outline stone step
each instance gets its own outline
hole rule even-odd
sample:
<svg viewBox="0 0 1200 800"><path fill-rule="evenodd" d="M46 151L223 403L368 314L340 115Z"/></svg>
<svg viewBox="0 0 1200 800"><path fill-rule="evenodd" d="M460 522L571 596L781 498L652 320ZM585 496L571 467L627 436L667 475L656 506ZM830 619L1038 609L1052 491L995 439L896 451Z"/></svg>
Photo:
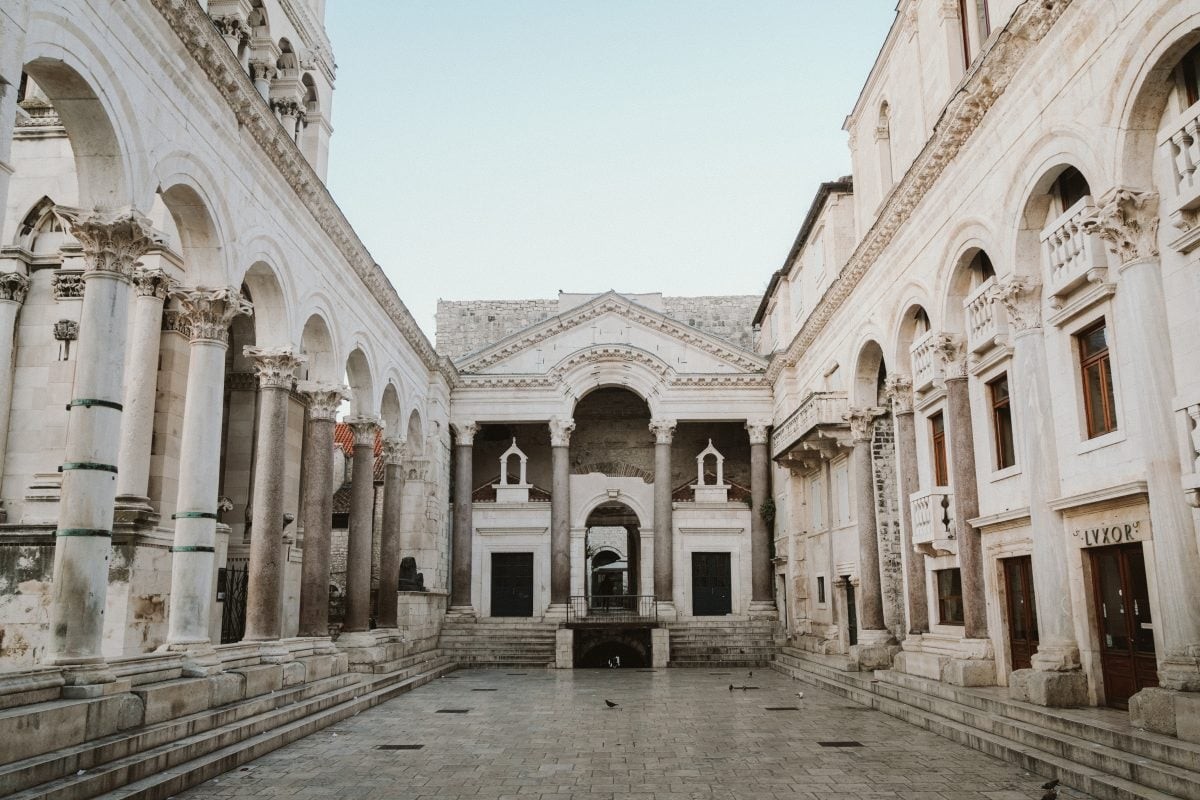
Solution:
<svg viewBox="0 0 1200 800"><path fill-rule="evenodd" d="M1052 732L1033 725L1020 723L942 698L936 698L893 684L888 684L868 674L836 670L825 664L788 655L786 660L801 663L797 666L778 659L772 667L797 679L884 712L1037 773L1059 778L1067 785L1106 800L1129 800L1136 798L1159 800L1170 797L1195 798L1200 776L1180 767L1150 761L1091 741Z"/></svg>
<svg viewBox="0 0 1200 800"><path fill-rule="evenodd" d="M452 658L438 651L438 655L431 657L427 657L423 654L412 655L399 659L369 665L372 674L381 675L388 675L402 680L424 671L453 663ZM368 670L361 668L368 665L354 665L357 672L365 672Z"/></svg>
<svg viewBox="0 0 1200 800"><path fill-rule="evenodd" d="M701 660L694 660L672 659L668 666L672 668L711 668L715 666L734 668L765 668L770 666L770 658L756 659L742 659L710 658Z"/></svg>

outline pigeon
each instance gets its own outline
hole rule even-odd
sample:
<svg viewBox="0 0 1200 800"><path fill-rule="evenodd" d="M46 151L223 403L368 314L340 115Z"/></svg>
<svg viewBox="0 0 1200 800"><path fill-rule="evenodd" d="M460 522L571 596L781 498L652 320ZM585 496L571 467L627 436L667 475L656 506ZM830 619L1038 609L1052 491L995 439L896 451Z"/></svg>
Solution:
<svg viewBox="0 0 1200 800"><path fill-rule="evenodd" d="M748 671L748 673L747 677L753 677L753 671L751 670L752 671Z"/></svg>
<svg viewBox="0 0 1200 800"><path fill-rule="evenodd" d="M610 700L605 699L605 702L608 708L614 708L618 707L619 704Z"/></svg>
<svg viewBox="0 0 1200 800"><path fill-rule="evenodd" d="M735 687L732 683L729 686L729 691L732 692Z"/></svg>
<svg viewBox="0 0 1200 800"><path fill-rule="evenodd" d="M1058 796L1058 792L1057 788L1052 788L1045 793L1040 800L1057 800Z"/></svg>
<svg viewBox="0 0 1200 800"><path fill-rule="evenodd" d="M801 692L796 692L796 694L797 698L802 699L803 699L805 693Z"/></svg>
<svg viewBox="0 0 1200 800"><path fill-rule="evenodd" d="M1053 779L1043 784L1041 788L1048 790L1056 789L1060 783L1060 779Z"/></svg>

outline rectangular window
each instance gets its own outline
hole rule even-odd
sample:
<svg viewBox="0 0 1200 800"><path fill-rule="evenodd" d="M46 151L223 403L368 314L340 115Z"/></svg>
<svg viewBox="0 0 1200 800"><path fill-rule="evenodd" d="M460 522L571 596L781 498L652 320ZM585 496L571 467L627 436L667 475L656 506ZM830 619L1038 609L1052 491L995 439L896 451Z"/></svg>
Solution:
<svg viewBox="0 0 1200 800"><path fill-rule="evenodd" d="M1008 376L1004 375L988 383L992 410L993 432L995 447L995 457L997 470L1015 466L1015 453Z"/></svg>
<svg viewBox="0 0 1200 800"><path fill-rule="evenodd" d="M958 6L964 63L964 69L969 69L971 64L972 59L970 49L969 25L966 0L958 0Z"/></svg>
<svg viewBox="0 0 1200 800"><path fill-rule="evenodd" d="M936 486L944 487L949 485L948 466L946 451L946 443L943 413L939 412L930 417L933 462L934 482Z"/></svg>
<svg viewBox="0 0 1200 800"><path fill-rule="evenodd" d="M825 487L823 477L818 475L810 480L810 512L811 518L810 523L812 531L818 531L826 529L825 510Z"/></svg>
<svg viewBox="0 0 1200 800"><path fill-rule="evenodd" d="M822 605L826 604L826 591L825 576L817 576L817 600L818 604Z"/></svg>
<svg viewBox="0 0 1200 800"><path fill-rule="evenodd" d="M939 623L947 625L960 625L964 624L961 581L961 574L958 568L934 571L937 587Z"/></svg>
<svg viewBox="0 0 1200 800"><path fill-rule="evenodd" d="M1107 340L1106 322L1102 320L1076 336L1078 342L1087 432L1087 438L1094 438L1114 431L1117 427L1114 404L1114 395L1111 371L1110 353Z"/></svg>
<svg viewBox="0 0 1200 800"><path fill-rule="evenodd" d="M832 466L831 472L833 496L832 501L833 521L834 527L842 527L851 522L850 505L850 493L848 467L848 461L843 459L838 463Z"/></svg>

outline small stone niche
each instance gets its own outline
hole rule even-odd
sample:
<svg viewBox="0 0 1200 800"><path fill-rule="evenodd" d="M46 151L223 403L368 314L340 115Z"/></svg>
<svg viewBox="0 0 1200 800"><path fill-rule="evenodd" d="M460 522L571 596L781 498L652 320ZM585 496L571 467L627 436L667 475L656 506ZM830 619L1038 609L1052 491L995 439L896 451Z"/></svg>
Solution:
<svg viewBox="0 0 1200 800"><path fill-rule="evenodd" d="M527 480L527 468L528 456L518 447L514 436L511 446L500 457L500 483L492 485L496 492L496 503L529 503L529 494L531 487ZM519 478L517 484L509 483L509 462L511 458L516 458Z"/></svg>
<svg viewBox="0 0 1200 800"><path fill-rule="evenodd" d="M710 437L707 447L697 455L697 461L698 481L693 487L695 502L700 503L728 503L728 493L731 486L724 481L723 467L724 457L715 447ZM706 483L706 464L711 455L714 465L715 483Z"/></svg>

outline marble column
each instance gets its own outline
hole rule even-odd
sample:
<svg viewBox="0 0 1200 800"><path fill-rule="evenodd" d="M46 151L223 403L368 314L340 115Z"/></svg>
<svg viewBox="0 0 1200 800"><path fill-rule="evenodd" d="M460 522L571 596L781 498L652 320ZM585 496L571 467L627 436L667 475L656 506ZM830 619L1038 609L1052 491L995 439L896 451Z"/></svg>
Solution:
<svg viewBox="0 0 1200 800"><path fill-rule="evenodd" d="M872 407L852 409L847 414L853 446L852 463L854 472L853 491L855 502L859 560L859 584L858 618L859 625L858 646L864 653L869 648L890 643L892 637L885 624L876 515L875 485L871 446L875 420L884 410ZM888 662L886 654L872 652L869 658L872 669ZM859 653L860 661L864 659L863 653Z"/></svg>
<svg viewBox="0 0 1200 800"><path fill-rule="evenodd" d="M28 292L29 280L24 274L14 272L0 273L0 485L2 485L4 473L4 455L7 451L7 437L10 418L13 388L16 318Z"/></svg>
<svg viewBox="0 0 1200 800"><path fill-rule="evenodd" d="M332 510L334 438L337 412L349 393L347 388L341 385L307 381L299 384L298 389L308 400L308 422L304 450L305 468L302 492L304 538L298 635L313 637L329 636L328 619Z"/></svg>
<svg viewBox="0 0 1200 800"><path fill-rule="evenodd" d="M571 532L570 513L569 440L575 426L574 420L569 418L555 418L550 420L552 464L551 525L551 605L564 606L569 602L571 561L570 554L570 536Z"/></svg>
<svg viewBox="0 0 1200 800"><path fill-rule="evenodd" d="M147 219L135 210L85 210L56 207L55 214L82 246L86 267L74 383L68 421L52 587L47 663L79 667L68 671L67 682L83 685L113 681L112 673L104 669L101 647L110 556L124 379L124 361L131 279L137 258L159 240Z"/></svg>
<svg viewBox="0 0 1200 800"><path fill-rule="evenodd" d="M654 593L659 602L673 605L673 518L671 448L677 421L673 419L655 419L650 422L650 430L655 436L654 517L655 534L654 543Z"/></svg>
<svg viewBox="0 0 1200 800"><path fill-rule="evenodd" d="M452 586L451 607L463 613L473 614L472 601L472 586L473 508L472 504L473 460L473 439L479 428L473 421L455 426L457 436L455 448L456 459L451 581Z"/></svg>
<svg viewBox="0 0 1200 800"><path fill-rule="evenodd" d="M129 509L136 517L153 512L148 495L148 487L164 301L174 281L161 270L137 269L134 274L135 298L133 310L132 333L127 353L126 379L124 391L124 408L118 460L116 499L118 509Z"/></svg>
<svg viewBox="0 0 1200 800"><path fill-rule="evenodd" d="M236 287L196 288L173 292L190 339L187 383L181 433L179 481L174 527L166 649L200 652L210 649L209 628L211 620L215 563L225 361L228 347L228 328L235 316L251 313L252 307Z"/></svg>
<svg viewBox="0 0 1200 800"><path fill-rule="evenodd" d="M285 446L290 393L295 384L295 371L308 359L289 347L274 348L246 346L243 352L254 368L259 380L259 406L253 487L245 641L277 641L282 635L281 597L283 573Z"/></svg>
<svg viewBox="0 0 1200 800"><path fill-rule="evenodd" d="M1016 671L1009 678L1010 690L1022 700L1050 706L1076 706L1088 703L1087 679L1081 670L1080 653L1074 630L1075 618L1070 590L1072 550L1068 545L1061 517L1048 504L1060 494L1059 469L1048 366L1041 317L1041 295L1038 284L1027 278L1011 277L997 285L992 299L1005 307L1014 343L1012 374L1016 379L1010 387L1021 445L1020 456L1028 494L1032 540L1032 571L1039 638L1038 651L1031 657L1032 669Z"/></svg>
<svg viewBox="0 0 1200 800"><path fill-rule="evenodd" d="M967 521L979 517L977 479L972 422L965 354L957 341L947 336L939 353L945 364L946 407L945 424L950 447L951 477L956 518L954 522L963 595L964 637L971 639L987 639L987 624L981 534Z"/></svg>
<svg viewBox="0 0 1200 800"><path fill-rule="evenodd" d="M896 425L897 477L901 523L901 546L905 567L908 633L921 634L929 631L929 615L924 556L914 550L912 542L912 525L910 496L917 488L917 476L918 472L912 385L911 377L905 375L888 376L886 387Z"/></svg>
<svg viewBox="0 0 1200 800"><path fill-rule="evenodd" d="M1163 689L1200 692L1200 556L1193 513L1183 491L1176 422L1172 414L1176 390L1167 312L1157 246L1158 198L1155 194L1117 187L1100 198L1095 216L1084 227L1105 239L1120 266L1114 310L1115 319L1110 329L1117 337L1120 356L1116 377L1122 387L1137 394L1137 413L1126 413L1119 423L1130 428L1139 443L1153 533L1154 575L1162 613L1155 621L1159 684Z"/></svg>
<svg viewBox="0 0 1200 800"><path fill-rule="evenodd" d="M401 556L401 527L404 460L407 454L407 445L405 437L391 437L383 441L383 455L385 467L379 579L378 624L379 628L396 628L398 624L398 600L397 596Z"/></svg>
<svg viewBox="0 0 1200 800"><path fill-rule="evenodd" d="M365 632L369 629L373 547L374 500L374 473L375 443L382 424L377 416L359 415L346 418L354 434L354 440L347 556L347 607L343 631L347 633Z"/></svg>
<svg viewBox="0 0 1200 800"><path fill-rule="evenodd" d="M751 495L751 550L752 572L752 603L769 603L774 608L772 597L772 565L770 555L771 533L762 514L763 507L769 496L769 474L768 429L770 423L765 421L747 421L745 425L750 441Z"/></svg>

